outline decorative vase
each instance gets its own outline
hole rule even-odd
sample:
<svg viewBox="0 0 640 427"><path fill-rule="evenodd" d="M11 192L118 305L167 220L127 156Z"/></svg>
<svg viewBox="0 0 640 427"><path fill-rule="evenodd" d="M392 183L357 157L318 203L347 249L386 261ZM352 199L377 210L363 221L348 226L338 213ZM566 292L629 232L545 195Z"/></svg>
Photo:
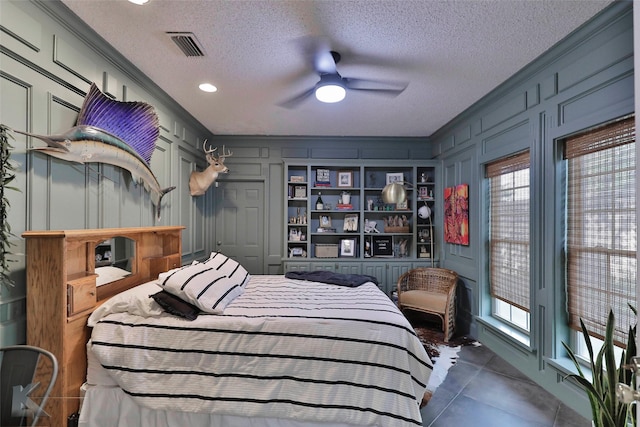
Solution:
<svg viewBox="0 0 640 427"><path fill-rule="evenodd" d="M343 192L341 195L341 203L346 205L350 204L350 197L351 197L349 192Z"/></svg>

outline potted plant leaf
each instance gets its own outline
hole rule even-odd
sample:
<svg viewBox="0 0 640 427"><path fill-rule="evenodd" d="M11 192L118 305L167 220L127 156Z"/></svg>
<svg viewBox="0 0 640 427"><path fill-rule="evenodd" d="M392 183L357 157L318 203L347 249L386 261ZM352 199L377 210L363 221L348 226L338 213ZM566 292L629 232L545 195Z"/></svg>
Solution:
<svg viewBox="0 0 640 427"><path fill-rule="evenodd" d="M619 363L616 360L614 352L615 345L613 336L615 321L613 310L610 310L607 321L604 340L601 349L595 354L590 340L590 336L584 323L581 319L581 328L589 355L590 377L574 352L566 343L562 342L578 373L566 375L565 379L570 378L576 381L587 394L589 399L592 412L592 423L594 427L622 427L635 426L635 413L628 404L618 401L616 394L616 387L619 382L630 386L635 389L635 375L629 368L632 359L636 354L636 345L635 340L636 326L630 327L628 335L627 346L623 351ZM632 311L636 314L635 308L631 307Z"/></svg>
<svg viewBox="0 0 640 427"><path fill-rule="evenodd" d="M18 189L9 185L15 178L14 168L9 159L10 155L10 149L13 148L9 143L9 136L7 132L8 128L4 125L0 125L0 285L13 286L13 281L10 276L9 265L11 261L8 257L11 253L10 246L14 245L9 238L15 237L11 231L10 225L8 221L8 210L10 205L6 192L8 189L18 191Z"/></svg>

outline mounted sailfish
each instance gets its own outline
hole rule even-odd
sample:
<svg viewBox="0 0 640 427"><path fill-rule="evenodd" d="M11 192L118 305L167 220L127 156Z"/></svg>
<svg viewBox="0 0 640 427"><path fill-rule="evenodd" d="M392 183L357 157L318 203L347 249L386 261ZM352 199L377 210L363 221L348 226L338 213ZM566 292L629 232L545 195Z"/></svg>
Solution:
<svg viewBox="0 0 640 427"><path fill-rule="evenodd" d="M102 93L93 82L85 99L78 116L76 125L63 134L46 136L17 131L15 132L34 137L47 143L47 147L32 149L63 160L80 163L104 163L120 167L130 172L135 183L142 182L146 190L150 192L151 199L156 209L156 218L160 218L161 201L164 195L175 188L175 186L162 189L149 165L159 133L159 120L152 105L142 102L125 102L113 100Z"/></svg>

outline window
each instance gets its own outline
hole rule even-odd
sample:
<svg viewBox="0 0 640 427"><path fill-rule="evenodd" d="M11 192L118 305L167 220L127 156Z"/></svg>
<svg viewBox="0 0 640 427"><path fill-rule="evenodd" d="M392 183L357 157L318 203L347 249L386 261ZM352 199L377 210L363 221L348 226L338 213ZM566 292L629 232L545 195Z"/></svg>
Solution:
<svg viewBox="0 0 640 427"><path fill-rule="evenodd" d="M569 319L569 327L580 331L580 318L584 321L587 328L597 339L605 335L605 324L609 310L613 309L616 320L614 338L618 346L625 346L629 326L635 322L635 317L627 304L635 305L636 293L635 128L633 118L629 118L581 134L567 139L564 147L567 170L566 231L566 273Z"/></svg>
<svg viewBox="0 0 640 427"><path fill-rule="evenodd" d="M489 274L490 292L493 299L493 315L528 333L530 325L529 313L530 307L530 195L529 187L530 158L529 151L487 164L486 175L489 180L490 201L489 210L490 233L489 240Z"/></svg>

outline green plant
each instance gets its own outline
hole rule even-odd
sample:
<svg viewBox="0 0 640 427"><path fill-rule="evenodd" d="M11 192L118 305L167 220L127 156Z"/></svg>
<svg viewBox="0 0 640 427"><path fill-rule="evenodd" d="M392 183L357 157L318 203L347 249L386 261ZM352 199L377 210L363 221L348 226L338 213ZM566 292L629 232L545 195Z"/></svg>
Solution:
<svg viewBox="0 0 640 427"><path fill-rule="evenodd" d="M10 204L5 192L7 190L19 191L18 189L9 185L15 178L15 169L10 161L10 151L13 147L9 143L10 136L7 132L8 128L4 125L0 125L0 284L13 287L14 283L10 276L9 267L9 262L15 261L8 258L11 253L9 248L15 244L11 242L10 238L15 237L11 230L8 220L8 211Z"/></svg>
<svg viewBox="0 0 640 427"><path fill-rule="evenodd" d="M621 358L617 367L614 352L615 345L613 337L615 318L612 310L610 310L606 325L606 330L603 345L595 356L589 333L581 319L581 328L589 355L589 366L592 378L586 376L581 363L575 353L566 343L562 343L577 370L577 374L570 374L564 377L573 379L584 389L588 396L591 407L594 427L627 427L634 419L635 415L630 405L619 402L616 396L616 387L619 382L635 388L635 379L634 374L629 368L632 357L636 355L636 346L635 342L636 326L630 327L626 350L623 350ZM632 311L636 314L635 308L631 307Z"/></svg>

